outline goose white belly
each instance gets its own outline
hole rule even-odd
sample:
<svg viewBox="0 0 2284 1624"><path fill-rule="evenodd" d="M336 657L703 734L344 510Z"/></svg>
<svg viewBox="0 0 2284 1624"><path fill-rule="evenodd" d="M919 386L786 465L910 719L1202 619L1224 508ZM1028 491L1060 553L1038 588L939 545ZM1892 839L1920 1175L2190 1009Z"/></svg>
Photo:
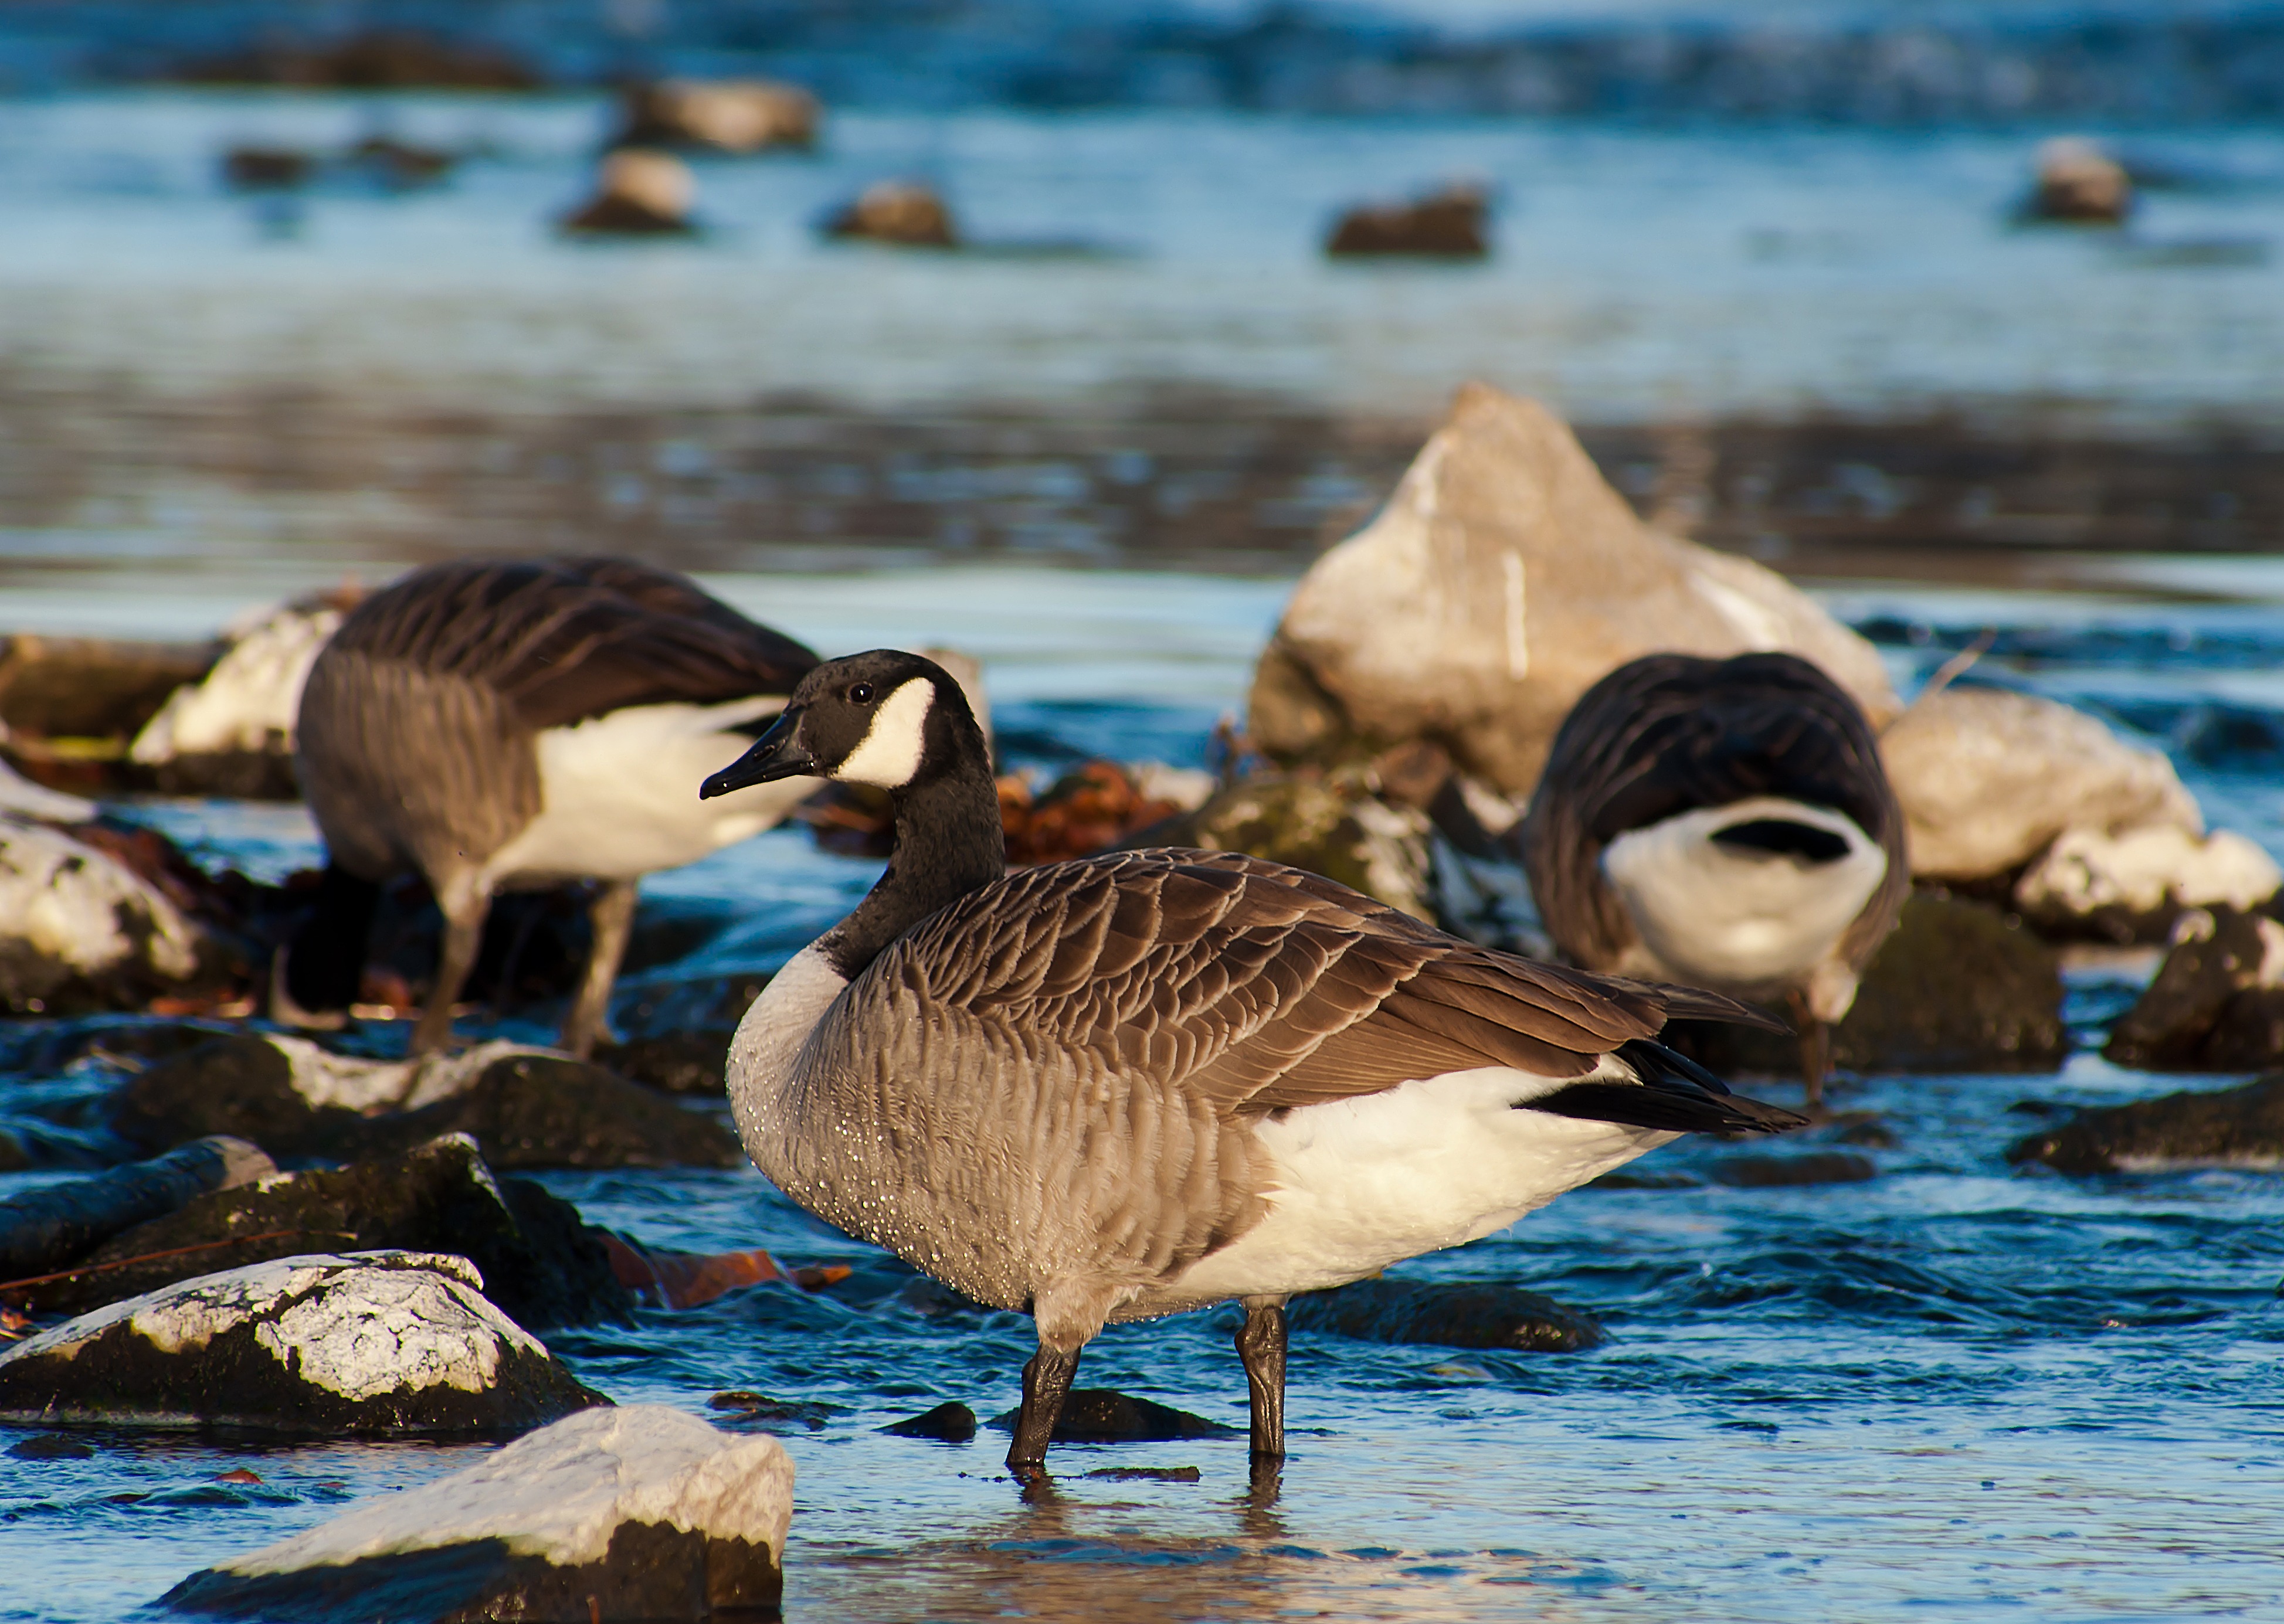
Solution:
<svg viewBox="0 0 2284 1624"><path fill-rule="evenodd" d="M1804 979L1835 953L1839 941L1887 875L1887 855L1854 821L1830 808L1774 797L1756 797L1717 808L1700 808L1619 836L1602 853L1602 868L1640 936L1652 962L1625 967L1625 972L1719 988L1776 987ZM1735 849L1713 839L1722 830L1762 820L1802 824L1837 837L1848 847L1845 854L1822 863Z"/></svg>
<svg viewBox="0 0 2284 1624"><path fill-rule="evenodd" d="M1231 1245L1204 1258L1137 1305L1144 1312L1250 1295L1279 1295L1344 1284L1411 1256L1468 1242L1496 1231L1580 1184L1680 1136L1674 1133L1516 1109L1516 1103L1551 1092L1567 1082L1504 1066L1445 1073L1370 1096L1308 1106L1262 1122L1255 1132L1271 1165L1265 1217ZM1606 1058L1599 1074L1631 1079L1620 1063Z"/></svg>
<svg viewBox="0 0 2284 1624"><path fill-rule="evenodd" d="M783 709L784 698L763 696L714 706L669 704L623 708L566 727L544 730L536 738L543 808L536 818L490 857L484 872L493 887L582 877L622 880L687 863L770 827L818 787L818 779L797 778L749 788L708 800L699 800L695 785L746 749L751 739L728 730Z"/></svg>

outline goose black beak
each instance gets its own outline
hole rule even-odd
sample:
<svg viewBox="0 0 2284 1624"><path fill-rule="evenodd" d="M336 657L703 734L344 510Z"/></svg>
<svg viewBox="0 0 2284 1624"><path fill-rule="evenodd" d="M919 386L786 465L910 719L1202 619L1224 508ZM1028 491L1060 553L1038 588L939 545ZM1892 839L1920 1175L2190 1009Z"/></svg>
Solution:
<svg viewBox="0 0 2284 1624"><path fill-rule="evenodd" d="M699 790L700 799L709 799L747 787L818 772L819 763L798 741L800 713L788 708L733 764L705 778Z"/></svg>

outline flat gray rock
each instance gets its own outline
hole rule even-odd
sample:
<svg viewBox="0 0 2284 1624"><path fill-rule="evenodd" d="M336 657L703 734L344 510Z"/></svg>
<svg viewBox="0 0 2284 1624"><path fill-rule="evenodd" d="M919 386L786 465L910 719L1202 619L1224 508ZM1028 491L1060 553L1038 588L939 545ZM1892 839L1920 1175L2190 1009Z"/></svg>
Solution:
<svg viewBox="0 0 2284 1624"><path fill-rule="evenodd" d="M1294 1298L1287 1309L1291 1329L1378 1342L1542 1352L1574 1352L1598 1347L1605 1339L1602 1329L1590 1314L1564 1306L1544 1295L1495 1282L1433 1282L1376 1278Z"/></svg>
<svg viewBox="0 0 2284 1624"><path fill-rule="evenodd" d="M528 1435L473 1466L434 1482L370 1501L289 1540L190 1576L165 1597L164 1606L225 1616L322 1621L508 1619L589 1624L591 1620L776 1616L794 1476L792 1464L773 1437L727 1434L678 1409L644 1405L581 1413Z"/></svg>
<svg viewBox="0 0 2284 1624"><path fill-rule="evenodd" d="M582 1386L546 1347L481 1296L481 1275L463 1258L434 1253L384 1252L293 1256L201 1277L89 1313L0 1353L0 1417L59 1423L233 1427L296 1435L512 1435L608 1400Z"/></svg>

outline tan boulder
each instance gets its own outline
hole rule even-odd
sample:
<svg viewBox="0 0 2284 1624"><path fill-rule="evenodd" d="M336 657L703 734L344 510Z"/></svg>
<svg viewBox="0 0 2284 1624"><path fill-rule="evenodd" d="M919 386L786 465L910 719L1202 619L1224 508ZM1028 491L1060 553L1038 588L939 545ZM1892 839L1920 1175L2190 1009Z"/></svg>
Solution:
<svg viewBox="0 0 2284 1624"><path fill-rule="evenodd" d="M1774 649L1816 662L1863 705L1876 728L1900 708L1876 651L1772 571L1650 529L1602 477L1568 428L1541 404L1471 382L1373 522L1321 558L1299 583L1255 675L1250 729L1262 749L1287 760L1327 757L1422 736L1444 743L1464 768L1509 796L1525 796L1537 779L1555 730L1582 691L1622 662L1668 649L1715 657Z"/></svg>

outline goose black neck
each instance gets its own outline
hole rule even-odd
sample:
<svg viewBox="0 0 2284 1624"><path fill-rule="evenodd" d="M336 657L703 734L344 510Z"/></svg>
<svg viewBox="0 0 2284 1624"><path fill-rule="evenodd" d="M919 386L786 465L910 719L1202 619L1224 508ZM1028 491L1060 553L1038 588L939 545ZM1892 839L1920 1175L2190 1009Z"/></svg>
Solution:
<svg viewBox="0 0 2284 1624"><path fill-rule="evenodd" d="M963 760L892 792L895 816L894 845L888 870L855 911L817 944L844 977L852 979L876 956L919 922L969 894L1004 877L1005 863L1004 834L997 789L987 765L963 753Z"/></svg>

